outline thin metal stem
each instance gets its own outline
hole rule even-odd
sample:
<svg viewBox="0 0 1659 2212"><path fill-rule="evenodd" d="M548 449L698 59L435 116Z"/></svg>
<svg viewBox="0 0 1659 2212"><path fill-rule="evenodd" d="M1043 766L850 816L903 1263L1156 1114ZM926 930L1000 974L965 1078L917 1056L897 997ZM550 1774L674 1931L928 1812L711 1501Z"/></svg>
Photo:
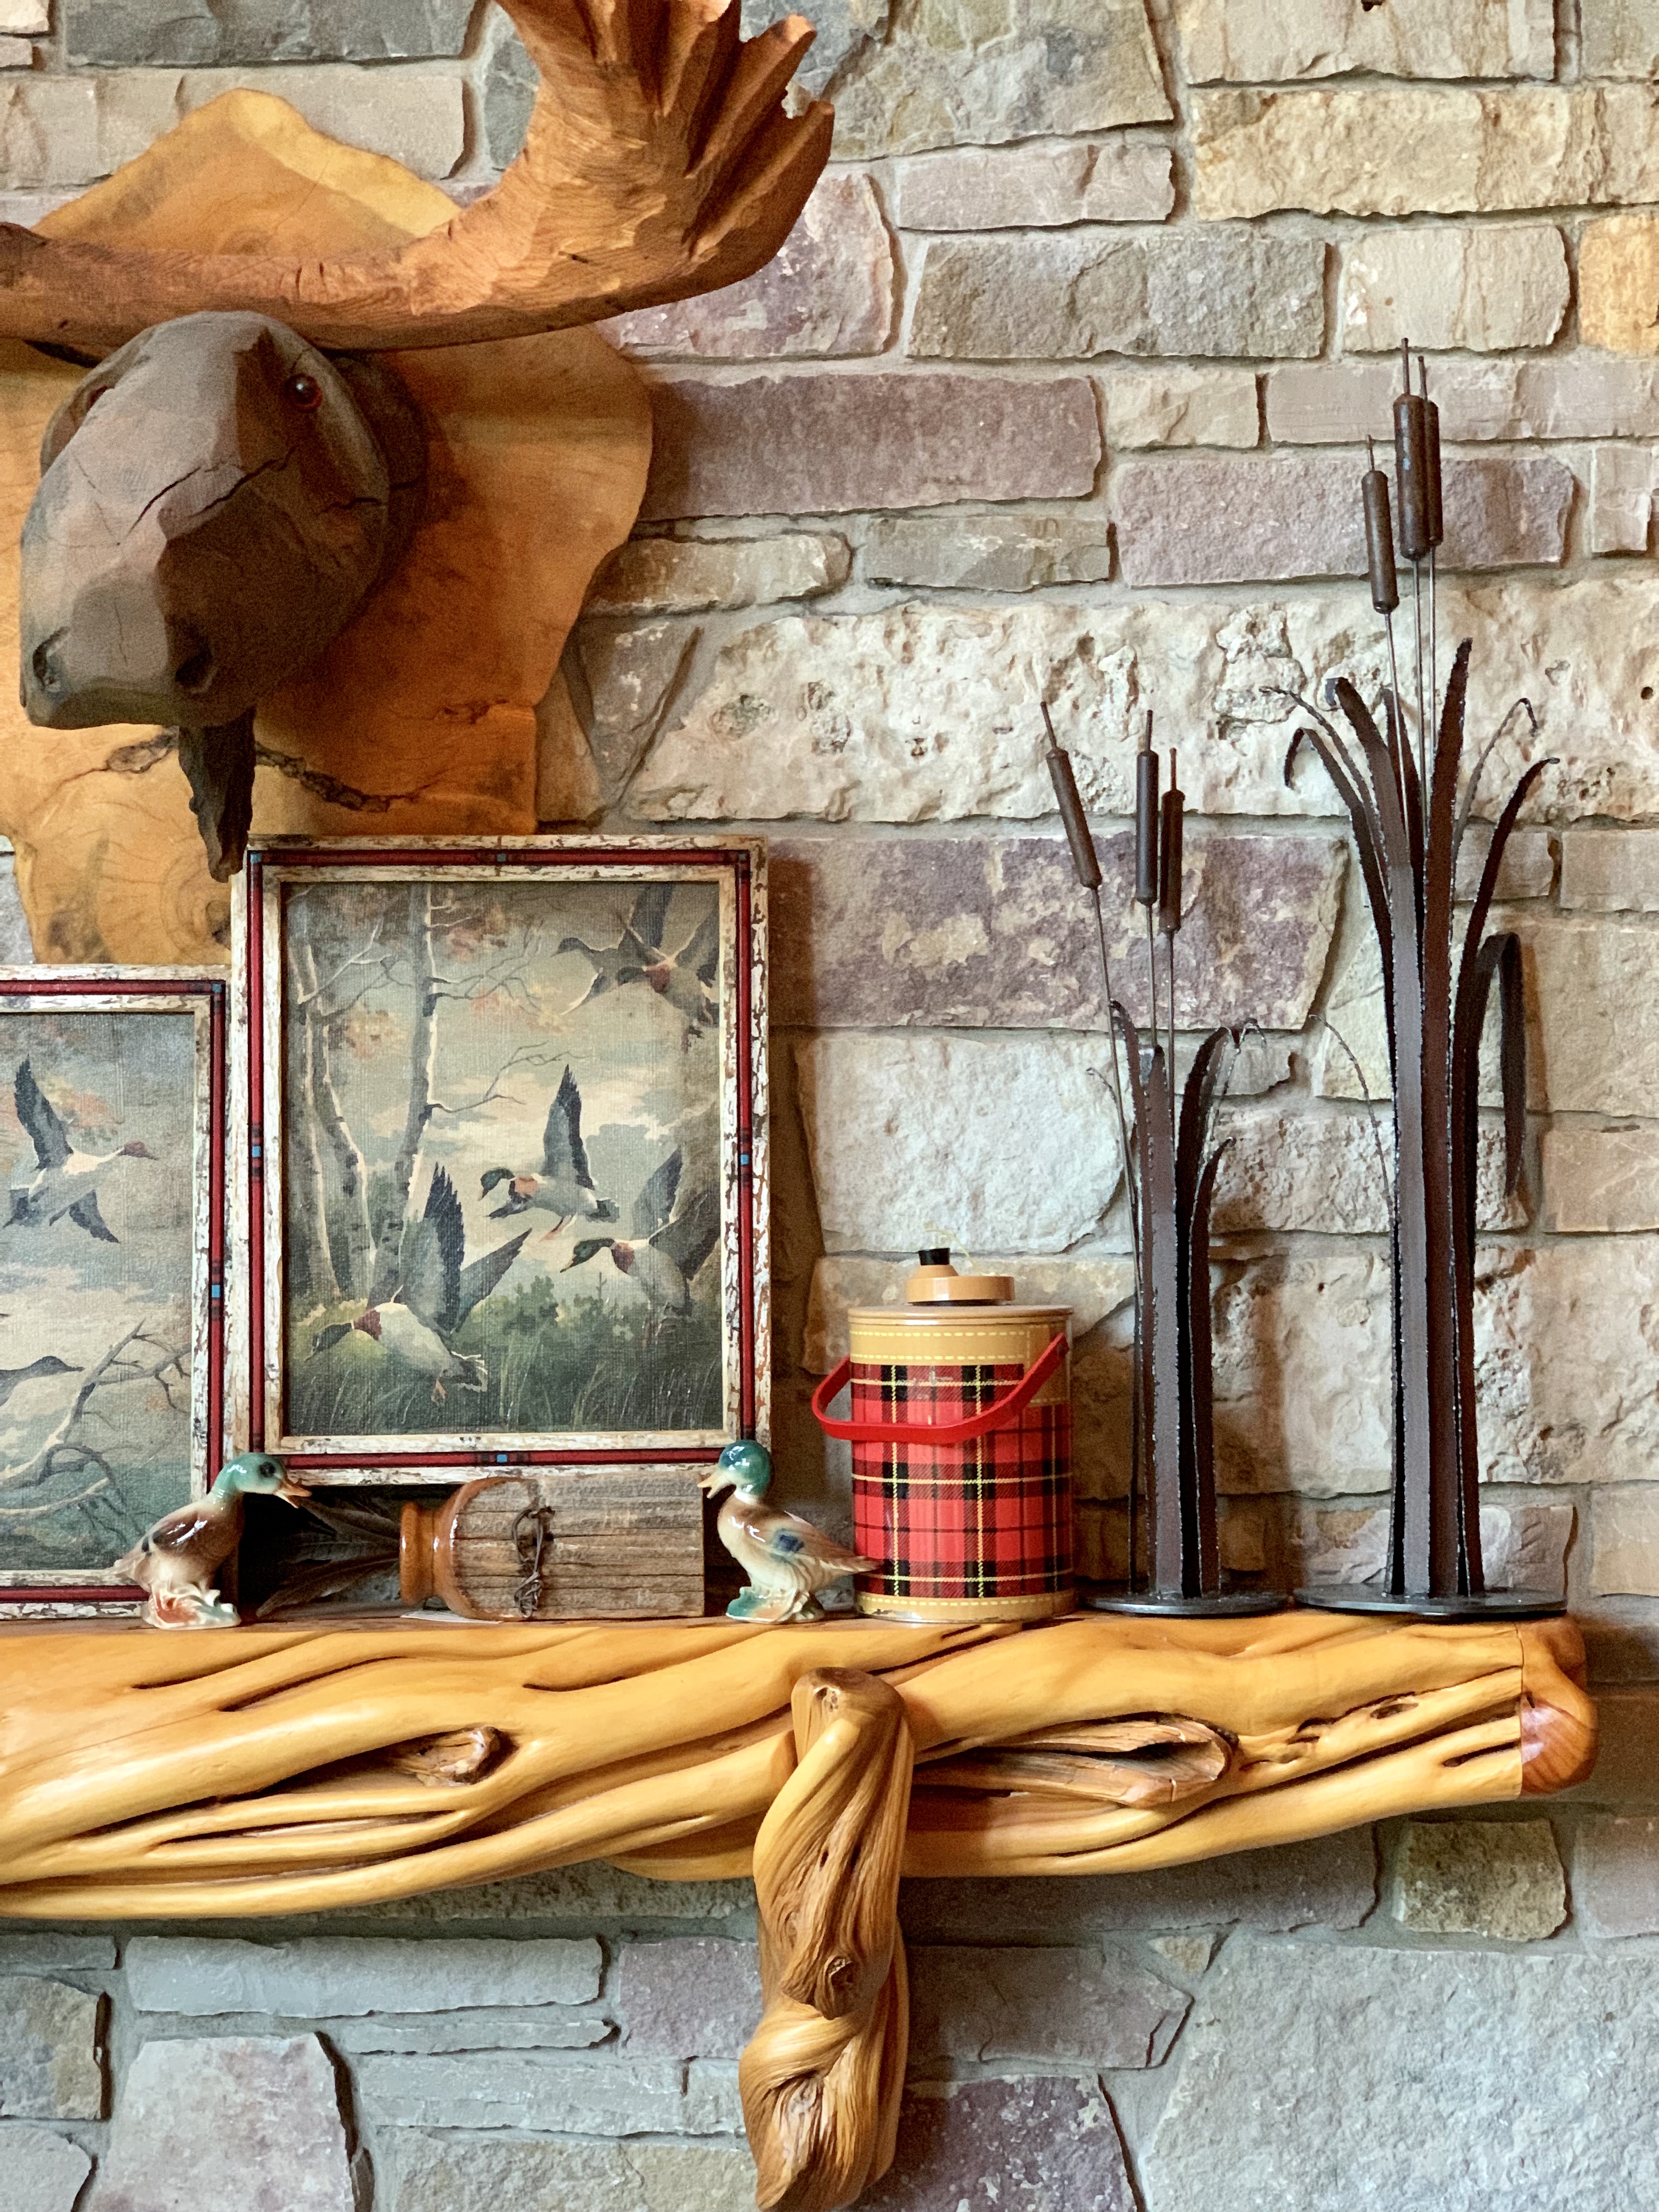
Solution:
<svg viewBox="0 0 1659 2212"><path fill-rule="evenodd" d="M1428 556L1429 593L1429 621L1428 702L1431 726L1437 722L1437 549L1431 545ZM1427 801L1425 794L1425 805L1426 815Z"/></svg>
<svg viewBox="0 0 1659 2212"><path fill-rule="evenodd" d="M1402 821L1407 818L1407 805L1404 749L1408 742L1398 673L1394 623L1391 611L1384 616L1392 688L1395 708L1397 755L1395 762Z"/></svg>
<svg viewBox="0 0 1659 2212"><path fill-rule="evenodd" d="M1158 1024L1157 975L1155 952L1156 927L1153 907L1149 903L1145 909L1146 917L1149 994L1149 1024L1154 1047L1158 1042Z"/></svg>
<svg viewBox="0 0 1659 2212"><path fill-rule="evenodd" d="M1097 884L1091 892L1106 1005L1111 1065L1113 1092L1121 1142L1123 1174L1129 1202L1132 1245L1138 1257L1139 1249L1139 1205L1130 1149L1127 1119L1120 1065L1112 986L1100 887Z"/></svg>
<svg viewBox="0 0 1659 2212"><path fill-rule="evenodd" d="M1413 560L1415 631L1415 665L1417 698L1418 763L1420 804L1426 821L1431 800L1427 777L1427 750L1424 690L1424 638L1421 561Z"/></svg>
<svg viewBox="0 0 1659 2212"><path fill-rule="evenodd" d="M1175 1007L1175 952L1176 932L1165 932L1168 971L1168 1084L1172 1147L1176 1139L1176 1091L1175 1038L1176 1020Z"/></svg>

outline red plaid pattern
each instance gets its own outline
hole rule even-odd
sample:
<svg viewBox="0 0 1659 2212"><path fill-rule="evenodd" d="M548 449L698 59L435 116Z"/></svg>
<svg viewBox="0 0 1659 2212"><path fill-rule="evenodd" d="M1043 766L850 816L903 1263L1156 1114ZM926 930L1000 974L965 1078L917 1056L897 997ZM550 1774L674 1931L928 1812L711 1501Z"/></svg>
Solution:
<svg viewBox="0 0 1659 2212"><path fill-rule="evenodd" d="M1069 1589L1072 1577L1071 1419L1069 1403L1032 1404L1004 1425L965 1445L932 1444L926 1431L981 1412L1021 1380L1021 1364L952 1365L878 1364L854 1361L850 1384L852 1419L918 1428L916 1443L853 1443L854 1540L858 1550L884 1563L879 1573L860 1577L860 1588L889 1599L963 1601L1034 1597Z"/></svg>

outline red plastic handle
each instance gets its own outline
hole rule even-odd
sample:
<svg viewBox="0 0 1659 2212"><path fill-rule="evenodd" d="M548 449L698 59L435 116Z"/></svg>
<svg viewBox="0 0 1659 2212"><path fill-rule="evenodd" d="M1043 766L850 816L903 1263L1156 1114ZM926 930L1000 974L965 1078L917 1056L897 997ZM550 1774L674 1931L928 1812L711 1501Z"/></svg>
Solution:
<svg viewBox="0 0 1659 2212"><path fill-rule="evenodd" d="M811 1399L811 1411L828 1436L855 1443L955 1444L969 1443L1011 1421L1021 1413L1059 1366L1069 1346L1063 1330L1032 1363L1015 1386L980 1413L952 1423L903 1425L830 1418L827 1408L851 1377L853 1361L845 1358L821 1383Z"/></svg>

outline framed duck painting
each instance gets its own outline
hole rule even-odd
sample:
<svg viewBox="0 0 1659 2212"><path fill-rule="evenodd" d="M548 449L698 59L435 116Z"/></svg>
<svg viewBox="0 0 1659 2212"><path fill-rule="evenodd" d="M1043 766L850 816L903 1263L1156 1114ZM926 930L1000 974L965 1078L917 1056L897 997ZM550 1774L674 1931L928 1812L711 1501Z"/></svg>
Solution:
<svg viewBox="0 0 1659 2212"><path fill-rule="evenodd" d="M454 1484L472 1468L708 1460L734 1437L767 1433L765 848L747 839L538 837L426 846L267 838L251 853L234 904L236 1218L244 1233L235 1316L238 1440L281 1454L309 1484Z"/></svg>
<svg viewBox="0 0 1659 2212"><path fill-rule="evenodd" d="M0 1152L8 1185L0 1228L0 1602L54 1612L136 1599L120 1562L152 1522L206 1489L223 1458L228 978L222 970L40 967L0 969Z"/></svg>

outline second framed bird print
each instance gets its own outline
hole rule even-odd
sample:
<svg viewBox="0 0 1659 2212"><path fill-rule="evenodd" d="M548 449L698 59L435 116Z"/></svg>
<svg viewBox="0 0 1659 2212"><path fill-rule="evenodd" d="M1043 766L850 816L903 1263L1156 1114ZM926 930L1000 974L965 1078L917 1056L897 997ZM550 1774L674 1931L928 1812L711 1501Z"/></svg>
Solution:
<svg viewBox="0 0 1659 2212"><path fill-rule="evenodd" d="M736 1437L767 1433L764 847L744 839L517 839L426 847L270 839L251 854L236 903L238 1220L243 1226L234 1372L246 1377L238 1440L282 1454L308 1482L453 1483L469 1468L708 1458Z"/></svg>

